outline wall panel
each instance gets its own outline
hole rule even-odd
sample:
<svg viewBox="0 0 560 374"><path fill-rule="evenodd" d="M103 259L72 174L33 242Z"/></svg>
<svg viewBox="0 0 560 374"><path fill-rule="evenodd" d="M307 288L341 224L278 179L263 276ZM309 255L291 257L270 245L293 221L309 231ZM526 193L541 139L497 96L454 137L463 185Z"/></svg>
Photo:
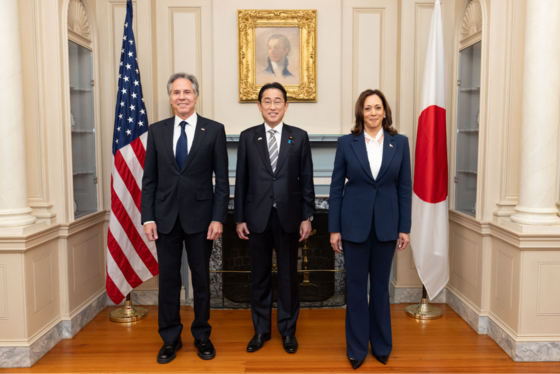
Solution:
<svg viewBox="0 0 560 374"><path fill-rule="evenodd" d="M360 93L367 89L381 89L382 71L382 59L381 54L383 43L382 33L385 13L383 9L354 9L354 33L353 37L354 41L353 60L353 102L356 102Z"/></svg>
<svg viewBox="0 0 560 374"><path fill-rule="evenodd" d="M560 292L558 292L558 287L560 284L560 262L539 262L538 282L537 305L537 315L555 315L560 316Z"/></svg>
<svg viewBox="0 0 560 374"><path fill-rule="evenodd" d="M8 318L7 309L8 300L7 297L8 296L7 289L7 277L6 264L0 264L0 320L5 320Z"/></svg>
<svg viewBox="0 0 560 374"><path fill-rule="evenodd" d="M10 346L9 341L22 339L26 336L27 326L25 303L24 272L23 256L19 254L2 254L0 265L1 270L4 274L4 278L0 282L4 282L3 290L4 296L0 301L0 308L4 309L3 313L3 317L0 317L0 330L2 333L2 340L9 343L0 342L0 346Z"/></svg>
<svg viewBox="0 0 560 374"><path fill-rule="evenodd" d="M343 0L342 5L342 63L341 133L346 134L354 123L354 107L359 94L366 89L379 89L384 93L393 109L396 104L397 56L397 26L398 22L397 3L393 1L381 0L368 1L364 0Z"/></svg>
<svg viewBox="0 0 560 374"><path fill-rule="evenodd" d="M451 247L452 255L451 273L473 289L478 290L477 284L478 282L477 277L478 269L477 269L479 249L479 245L475 242L466 238L462 235L456 232L453 232L452 245Z"/></svg>
<svg viewBox="0 0 560 374"><path fill-rule="evenodd" d="M521 285L522 298L520 304L521 309L520 314L520 320L519 335L526 337L537 336L550 336L557 342L560 335L560 251L551 251L531 250L523 253L523 260L521 272L523 277Z"/></svg>
<svg viewBox="0 0 560 374"><path fill-rule="evenodd" d="M73 291L75 292L92 280L100 275L103 267L101 263L102 255L100 252L102 249L102 241L99 233L95 233L92 237L87 238L83 242L76 244L71 248L73 261L72 267L73 271Z"/></svg>
<svg viewBox="0 0 560 374"><path fill-rule="evenodd" d="M513 331L517 331L519 327L519 318L521 294L520 293L522 252L518 248L511 244L494 237L491 244L492 252L492 270L491 283L490 304L489 308L491 315L496 317Z"/></svg>
<svg viewBox="0 0 560 374"><path fill-rule="evenodd" d="M496 284L494 294L497 301L501 303L506 307L512 309L513 287L513 275L514 261L513 257L499 250L497 251L495 268Z"/></svg>
<svg viewBox="0 0 560 374"><path fill-rule="evenodd" d="M450 221L449 230L450 230L449 241L450 271L450 277L449 284L470 301L478 308L482 308L482 288L483 248L483 236L478 232L454 221Z"/></svg>
<svg viewBox="0 0 560 374"><path fill-rule="evenodd" d="M53 285L53 266L51 253L48 253L38 258L33 260L33 265L32 269L33 275L34 313L36 313L53 302L53 292L54 294Z"/></svg>
<svg viewBox="0 0 560 374"><path fill-rule="evenodd" d="M26 337L30 338L43 329L60 316L60 295L58 241L55 239L43 243L25 252L22 256L24 258L25 270L25 316L27 320L27 326Z"/></svg>
<svg viewBox="0 0 560 374"><path fill-rule="evenodd" d="M199 82L199 90L200 94L196 108L198 114L212 118L212 111L213 105L212 101L213 83L211 64L212 52L212 35L211 2L207 0L161 0L156 3L157 37L158 42L156 46L158 73L158 120L170 117L172 113L166 86L169 76L176 72L183 71L195 75Z"/></svg>
<svg viewBox="0 0 560 374"><path fill-rule="evenodd" d="M69 236L67 240L68 292L68 312L70 315L79 308L88 300L105 287L105 248L101 239L106 235L102 221Z"/></svg>

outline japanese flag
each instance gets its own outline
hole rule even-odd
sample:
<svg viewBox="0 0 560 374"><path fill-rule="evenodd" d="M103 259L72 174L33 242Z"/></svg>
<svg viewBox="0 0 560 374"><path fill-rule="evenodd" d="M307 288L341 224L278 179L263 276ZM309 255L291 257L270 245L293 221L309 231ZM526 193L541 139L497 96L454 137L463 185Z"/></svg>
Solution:
<svg viewBox="0 0 560 374"><path fill-rule="evenodd" d="M411 247L418 272L431 300L446 286L449 279L448 238L448 176L446 130L446 116L445 101L443 36L440 0L435 0L435 8L432 16L420 102L420 112L416 142L412 210Z"/></svg>

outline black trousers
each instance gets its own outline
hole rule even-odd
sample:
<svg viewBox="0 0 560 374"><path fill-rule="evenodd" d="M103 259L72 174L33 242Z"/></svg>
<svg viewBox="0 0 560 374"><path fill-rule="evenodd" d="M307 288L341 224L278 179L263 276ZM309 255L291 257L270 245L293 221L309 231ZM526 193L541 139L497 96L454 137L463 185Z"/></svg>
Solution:
<svg viewBox="0 0 560 374"><path fill-rule="evenodd" d="M176 341L180 338L183 327L180 316L180 293L182 285L181 272L181 262L183 243L186 249L189 267L191 272L194 295L194 309L195 317L191 327L192 336L196 339L209 339L211 331L211 327L208 321L210 317L210 292L209 263L212 247L212 241L207 239L207 231L193 234L186 234L182 229L179 217L178 216L175 225L171 232L167 234L158 233L159 238L156 242L159 266L159 281L158 314L159 333L164 342Z"/></svg>
<svg viewBox="0 0 560 374"><path fill-rule="evenodd" d="M272 291L272 282L271 278L273 246L276 252L278 277L277 322L279 331L282 336L295 335L297 319L299 314L298 280L297 271L298 249L299 232L289 233L283 230L276 209L272 208L266 228L262 233L249 233L252 286L251 311L255 332L260 334L269 333L271 329Z"/></svg>
<svg viewBox="0 0 560 374"><path fill-rule="evenodd" d="M367 355L370 342L373 355L390 355L392 348L392 337L389 292L390 270L396 247L397 241L393 240L386 242L379 241L376 234L374 220L369 237L364 243L358 243L342 240L345 261L347 290L346 325L347 357L363 361ZM369 303L367 298L368 294L368 274L370 280Z"/></svg>

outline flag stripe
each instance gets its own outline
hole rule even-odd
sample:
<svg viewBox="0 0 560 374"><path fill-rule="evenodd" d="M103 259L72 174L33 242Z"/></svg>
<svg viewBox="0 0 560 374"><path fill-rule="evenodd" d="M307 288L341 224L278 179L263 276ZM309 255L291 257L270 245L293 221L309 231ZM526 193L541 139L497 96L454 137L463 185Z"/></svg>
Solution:
<svg viewBox="0 0 560 374"><path fill-rule="evenodd" d="M157 258L157 251L155 247L155 243L148 241L144 233L144 227L141 223L141 213L137 208L132 197L120 177L119 173L114 171L114 174L112 179L114 190L118 199L127 211L135 227L137 232L154 257ZM122 240L128 240L128 236L124 235ZM135 249L132 245L130 248Z"/></svg>
<svg viewBox="0 0 560 374"><path fill-rule="evenodd" d="M107 293L111 300L116 301L114 300L119 300L119 304L124 298L124 295L122 294L118 288L114 283L112 279L109 275L109 271L107 271L108 277L107 275L106 286Z"/></svg>
<svg viewBox="0 0 560 374"><path fill-rule="evenodd" d="M126 296L132 289L119 268L114 259L108 250L107 257L107 272L108 276L112 279L113 283L120 293ZM123 299L117 300L112 299L117 305Z"/></svg>
<svg viewBox="0 0 560 374"><path fill-rule="evenodd" d="M143 170L143 167L145 159L145 154L146 154L144 146L142 143L140 136L139 138L132 142L131 143L130 145L138 161ZM141 187L141 180L139 184Z"/></svg>
<svg viewBox="0 0 560 374"><path fill-rule="evenodd" d="M131 195L135 203L138 210L141 211L141 191L133 175L130 171L122 155L120 150L116 152L114 159L114 163L115 167L124 183L127 189Z"/></svg>
<svg viewBox="0 0 560 374"><path fill-rule="evenodd" d="M158 264L154 257L145 244L135 227L126 210L119 199L115 197L117 196L112 185L112 211L120 223L129 239L143 261L152 274L154 276L158 274Z"/></svg>
<svg viewBox="0 0 560 374"><path fill-rule="evenodd" d="M109 225L109 229L113 235L114 239L120 250L119 254L125 257L135 271L138 277L142 279L148 279L152 276L150 272L143 261L138 254L132 244L129 240L124 230L120 224L117 219L111 219Z"/></svg>
<svg viewBox="0 0 560 374"><path fill-rule="evenodd" d="M133 288L143 283L134 270L130 264L126 256L121 256L122 252L121 248L113 236L110 229L108 232L108 247L111 254L116 263L123 274L132 288Z"/></svg>
<svg viewBox="0 0 560 374"><path fill-rule="evenodd" d="M143 169L143 164L141 164L132 146L133 142L131 144L125 147L121 148L120 152L130 171L135 180L139 190L141 190L142 185Z"/></svg>

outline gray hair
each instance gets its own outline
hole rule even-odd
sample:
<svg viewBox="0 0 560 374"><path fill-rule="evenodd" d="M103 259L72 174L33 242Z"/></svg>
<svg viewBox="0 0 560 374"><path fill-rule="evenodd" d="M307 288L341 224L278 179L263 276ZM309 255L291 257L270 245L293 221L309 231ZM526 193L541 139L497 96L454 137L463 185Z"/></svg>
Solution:
<svg viewBox="0 0 560 374"><path fill-rule="evenodd" d="M167 86L168 95L170 96L173 82L178 79L186 79L190 81L192 85L196 97L200 96L199 95L199 89L198 91L199 86L197 78L193 75L186 73L182 72L178 72L171 75L168 81Z"/></svg>

